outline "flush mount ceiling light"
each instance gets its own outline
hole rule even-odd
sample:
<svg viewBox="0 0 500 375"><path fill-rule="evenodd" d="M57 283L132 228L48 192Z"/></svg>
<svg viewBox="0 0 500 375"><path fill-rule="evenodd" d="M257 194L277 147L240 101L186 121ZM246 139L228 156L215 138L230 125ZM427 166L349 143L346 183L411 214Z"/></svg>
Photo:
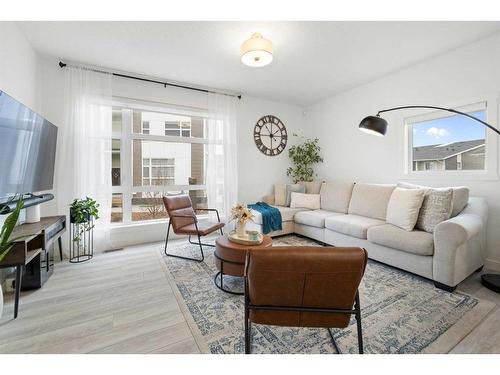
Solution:
<svg viewBox="0 0 500 375"><path fill-rule="evenodd" d="M273 49L272 42L266 39L264 39L260 33L254 33L251 38L247 40L242 44L241 49L241 60L245 65L253 67L261 67L267 65L271 63L273 59Z"/></svg>

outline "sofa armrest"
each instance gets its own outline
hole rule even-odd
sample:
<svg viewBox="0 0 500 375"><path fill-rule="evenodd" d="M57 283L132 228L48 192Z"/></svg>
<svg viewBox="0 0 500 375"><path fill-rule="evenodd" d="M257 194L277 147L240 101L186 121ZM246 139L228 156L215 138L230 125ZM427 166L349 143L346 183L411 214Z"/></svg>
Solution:
<svg viewBox="0 0 500 375"><path fill-rule="evenodd" d="M453 287L455 286L483 264L484 238L487 214L487 207L485 201L480 198L476 198L477 200L470 203L460 214L455 217L440 223L435 227L434 233L433 279L438 282Z"/></svg>
<svg viewBox="0 0 500 375"><path fill-rule="evenodd" d="M275 201L274 195L267 195L262 198L262 201L270 205L274 205Z"/></svg>

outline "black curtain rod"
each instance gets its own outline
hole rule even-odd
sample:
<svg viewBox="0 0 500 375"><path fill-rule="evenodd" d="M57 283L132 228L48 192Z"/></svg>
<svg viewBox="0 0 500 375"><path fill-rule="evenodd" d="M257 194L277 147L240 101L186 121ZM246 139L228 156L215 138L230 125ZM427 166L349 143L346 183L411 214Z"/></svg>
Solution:
<svg viewBox="0 0 500 375"><path fill-rule="evenodd" d="M224 93L221 93L214 91L183 85L165 82L149 79L118 73L110 72L114 76L131 79L163 85L165 87L169 86L174 87L186 89L200 92L220 94L235 97L241 100L241 95L236 95ZM60 69L65 67L69 64L63 63L61 60L59 63Z"/></svg>

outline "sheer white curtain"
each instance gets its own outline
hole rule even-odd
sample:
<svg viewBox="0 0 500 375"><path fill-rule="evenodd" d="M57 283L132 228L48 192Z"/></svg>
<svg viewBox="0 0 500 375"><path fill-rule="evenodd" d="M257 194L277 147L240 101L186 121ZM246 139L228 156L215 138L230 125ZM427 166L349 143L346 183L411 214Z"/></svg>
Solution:
<svg viewBox="0 0 500 375"><path fill-rule="evenodd" d="M208 206L219 210L222 218L227 219L232 206L237 202L238 190L237 161L237 133L236 110L236 98L227 95L208 93L208 100L209 117L207 130L209 143L208 146L206 184L207 186Z"/></svg>
<svg viewBox="0 0 500 375"><path fill-rule="evenodd" d="M65 82L64 123L60 128L58 144L56 190L59 213L66 214L69 224L69 206L75 198L81 199L88 196L96 200L99 204L99 218L94 229L94 244L95 250L104 250L110 247L109 230L112 192L111 177L111 158L112 108L111 74L101 73L77 67L65 67Z"/></svg>

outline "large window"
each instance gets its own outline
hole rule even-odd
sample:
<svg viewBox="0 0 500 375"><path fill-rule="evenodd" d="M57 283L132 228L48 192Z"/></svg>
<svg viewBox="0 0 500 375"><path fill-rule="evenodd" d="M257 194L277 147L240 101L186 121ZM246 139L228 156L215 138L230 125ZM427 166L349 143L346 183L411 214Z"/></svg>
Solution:
<svg viewBox="0 0 500 375"><path fill-rule="evenodd" d="M131 104L113 108L112 176L113 192L111 222L127 224L129 223L162 219L168 217L163 205L162 196L189 194L195 208L207 208L207 199L205 182L206 158L206 129L207 121L202 113L181 113L155 108L145 109L143 104L136 109Z"/></svg>
<svg viewBox="0 0 500 375"><path fill-rule="evenodd" d="M408 170L409 174L435 174L450 173L454 174L465 173L484 173L488 170L487 157L490 148L494 148L487 142L487 128L480 123L468 117L443 111L435 111L405 119L407 134L407 150ZM488 113L486 102L481 102L456 109L488 122Z"/></svg>

